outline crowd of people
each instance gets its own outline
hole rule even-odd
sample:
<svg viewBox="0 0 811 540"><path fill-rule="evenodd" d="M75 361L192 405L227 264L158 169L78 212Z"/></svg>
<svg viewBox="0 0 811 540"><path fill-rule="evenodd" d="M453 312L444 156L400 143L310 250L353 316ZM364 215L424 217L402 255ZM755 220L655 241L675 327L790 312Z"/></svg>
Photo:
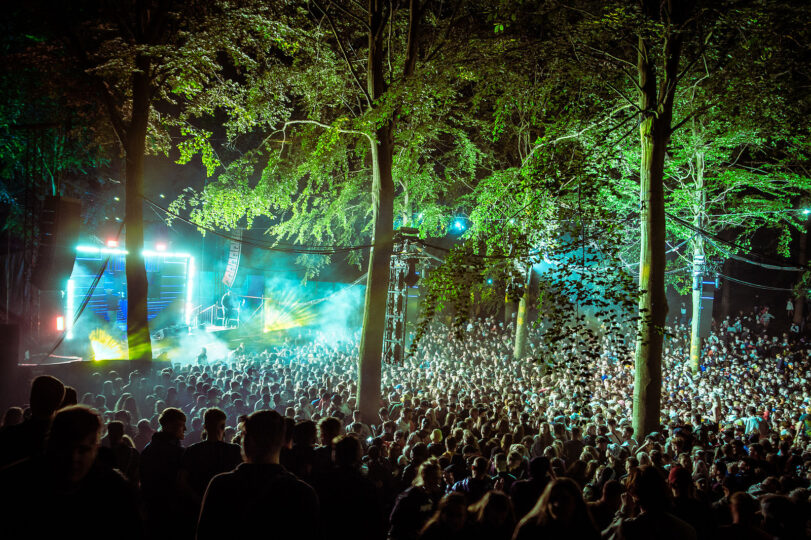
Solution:
<svg viewBox="0 0 811 540"><path fill-rule="evenodd" d="M661 429L651 433L635 433L632 424L633 369L627 337L609 328L589 339L596 354L583 355L574 336L553 348L531 338L526 360L512 359L512 328L486 318L469 323L462 340L438 323L423 338L415 354L399 364L383 365L383 398L376 418L363 417L357 409L357 342L320 339L255 352L241 346L221 359L203 354L143 372L122 369L98 371L74 388L46 374L32 380L29 404L6 410L0 435L0 512L9 538L111 534L120 538L218 538L263 533L276 538L448 539L605 538L805 538L809 536L811 459L811 343L798 333L780 333L764 326L754 312L721 320L703 343L701 369L694 375L689 364L689 331L681 324L669 329L664 348Z"/></svg>

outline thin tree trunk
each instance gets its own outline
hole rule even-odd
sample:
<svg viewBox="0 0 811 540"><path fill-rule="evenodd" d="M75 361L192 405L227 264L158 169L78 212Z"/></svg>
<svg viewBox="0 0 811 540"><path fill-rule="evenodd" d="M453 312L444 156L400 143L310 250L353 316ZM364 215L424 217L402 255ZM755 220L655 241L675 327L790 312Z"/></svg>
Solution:
<svg viewBox="0 0 811 540"><path fill-rule="evenodd" d="M513 359L520 360L527 356L527 339L529 335L530 312L532 311L533 289L533 284L536 272L532 271L532 265L527 272L527 278L524 284L524 292L518 305L518 315L515 322L515 342L513 345Z"/></svg>
<svg viewBox="0 0 811 540"><path fill-rule="evenodd" d="M720 318L724 319L731 314L731 309L730 305L731 299L731 282L727 281L722 281L721 285L722 289L721 294L721 303ZM731 259L727 259L723 264L722 268L724 275L732 275L734 266L734 261Z"/></svg>
<svg viewBox="0 0 811 540"><path fill-rule="evenodd" d="M516 304L512 300L508 292L505 294L504 317L504 325L505 329L514 319L516 312Z"/></svg>
<svg viewBox="0 0 811 540"><path fill-rule="evenodd" d="M152 353L147 309L148 285L144 259L142 255L144 239L143 208L141 197L143 190L143 165L150 103L149 60L145 58L140 58L135 61L139 70L132 75L133 95L131 120L126 136L126 157L125 216L126 238L127 322L127 337L130 360L152 360Z"/></svg>
<svg viewBox="0 0 811 540"><path fill-rule="evenodd" d="M800 239L798 258L799 266L805 266L808 262L808 244L809 230L811 230L811 217L810 215L806 222L805 228ZM803 290L800 290L794 301L794 312L792 322L801 325L802 322L805 315L805 309L806 295Z"/></svg>
<svg viewBox="0 0 811 540"><path fill-rule="evenodd" d="M661 366L664 328L667 311L664 276L665 264L665 223L663 179L665 154L670 133L673 103L680 50L680 37L666 35L663 50L664 69L657 92L656 60L646 39L639 37L637 65L641 115L640 132L641 154L640 176L641 230L639 321L635 358L635 376L633 394L633 427L638 438L659 429L661 386ZM654 20L659 18L659 3L652 0L646 0L644 4L646 15Z"/></svg>
<svg viewBox="0 0 811 540"><path fill-rule="evenodd" d="M701 347L700 328L702 316L701 305L702 299L704 273L694 274L693 279L699 283L693 283L692 296L692 310L691 331L690 354L690 366L693 373L697 373L700 368L700 351ZM694 268L696 268L696 260L704 256L703 238L697 237L694 250Z"/></svg>
<svg viewBox="0 0 811 540"><path fill-rule="evenodd" d="M701 344L700 331L702 316L701 304L702 300L704 273L703 273L705 257L704 238L697 233L693 241L693 262L694 282L692 290L692 311L690 357L690 368L695 375L700 369ZM704 217L706 210L706 194L704 180L704 156L703 151L697 151L695 158L695 178L696 198L694 224L698 229L704 225Z"/></svg>

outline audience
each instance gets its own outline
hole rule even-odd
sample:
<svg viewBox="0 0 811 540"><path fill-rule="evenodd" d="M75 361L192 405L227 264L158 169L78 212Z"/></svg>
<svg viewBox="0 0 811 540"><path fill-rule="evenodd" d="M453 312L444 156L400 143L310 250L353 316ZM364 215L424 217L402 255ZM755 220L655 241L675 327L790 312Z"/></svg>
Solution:
<svg viewBox="0 0 811 540"><path fill-rule="evenodd" d="M528 356L544 361L512 360L511 327L486 318L469 324L464 339L453 339L451 329L434 324L412 358L382 367L383 398L376 418L362 417L357 408L357 340L330 340L318 335L309 342L252 353L241 346L224 358L193 356L152 370L101 370L68 386L48 374L33 379L28 406L7 409L0 432L0 508L9 538L112 535L124 538L220 538L261 534L281 538L419 539L596 538L804 538L809 532L809 474L811 462L811 346L801 334L770 334L754 317L743 313L719 322L702 345L701 370L693 375L689 363L689 335L682 325L670 329L663 351L662 413L658 432L636 434L631 424L633 385L632 352L621 328L603 328L577 346L577 336L566 337L552 350L532 333Z"/></svg>
<svg viewBox="0 0 811 540"><path fill-rule="evenodd" d="M245 460L232 471L216 475L208 485L203 501L197 529L197 539L249 538L256 535L307 540L319 538L319 503L314 489L285 470L278 462L284 438L284 421L282 416L271 410L260 410L249 415L242 425L243 453Z"/></svg>

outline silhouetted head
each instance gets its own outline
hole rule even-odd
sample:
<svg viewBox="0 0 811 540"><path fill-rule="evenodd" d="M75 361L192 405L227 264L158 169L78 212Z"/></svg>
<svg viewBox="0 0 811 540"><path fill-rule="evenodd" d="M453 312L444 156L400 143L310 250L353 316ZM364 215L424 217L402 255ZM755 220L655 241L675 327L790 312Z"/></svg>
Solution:
<svg viewBox="0 0 811 540"><path fill-rule="evenodd" d="M102 425L101 419L95 411L85 406L75 405L60 410L54 417L46 445L46 455L55 468L58 475L72 483L78 482L84 478L90 470L97 454L100 430Z"/></svg>
<svg viewBox="0 0 811 540"><path fill-rule="evenodd" d="M159 422L162 432L169 434L179 440L185 439L186 423L186 415L179 409L170 407L163 410L159 417Z"/></svg>
<svg viewBox="0 0 811 540"><path fill-rule="evenodd" d="M273 410L262 410L250 414L242 425L243 435L243 452L247 461L252 463L277 462L284 440L284 424L283 417Z"/></svg>
<svg viewBox="0 0 811 540"><path fill-rule="evenodd" d="M632 475L628 486L630 493L642 508L647 511L658 510L662 510L666 508L669 502L667 490L667 485L663 476L654 466L649 465L645 465L638 468Z"/></svg>
<svg viewBox="0 0 811 540"><path fill-rule="evenodd" d="M337 418L331 417L321 418L318 424L319 441L322 445L327 446L331 445L333 440L340 435L341 427L341 422Z"/></svg>
<svg viewBox="0 0 811 540"><path fill-rule="evenodd" d="M124 424L119 421L112 421L107 424L107 429L110 446L114 446L121 442L125 433L124 430Z"/></svg>
<svg viewBox="0 0 811 540"><path fill-rule="evenodd" d="M61 405L64 399L65 393L65 387L62 382L54 377L46 375L42 375L35 378L32 383L30 394L30 406L33 417L51 417L54 413Z"/></svg>
<svg viewBox="0 0 811 540"><path fill-rule="evenodd" d="M203 428L206 433L206 439L212 441L221 441L225 430L226 418L226 414L219 408L214 407L206 410L203 420Z"/></svg>
<svg viewBox="0 0 811 540"><path fill-rule="evenodd" d="M362 448L360 443L354 436L343 436L337 440L334 446L335 464L342 467L349 467L353 468L360 465L362 457Z"/></svg>
<svg viewBox="0 0 811 540"><path fill-rule="evenodd" d="M423 532L437 524L441 525L445 531L449 532L456 533L462 530L465 524L467 512L466 511L466 498L463 494L456 492L452 492L443 496L434 515L428 521L423 528Z"/></svg>

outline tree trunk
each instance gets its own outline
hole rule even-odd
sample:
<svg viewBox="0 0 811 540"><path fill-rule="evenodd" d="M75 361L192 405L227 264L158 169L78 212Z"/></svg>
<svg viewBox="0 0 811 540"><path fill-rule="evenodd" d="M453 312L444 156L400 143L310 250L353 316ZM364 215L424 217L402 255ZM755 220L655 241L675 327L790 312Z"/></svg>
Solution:
<svg viewBox="0 0 811 540"><path fill-rule="evenodd" d="M526 353L527 344L528 318L529 292L529 288L525 286L525 290L519 302L517 314L514 345L513 357L517 360L523 359Z"/></svg>
<svg viewBox="0 0 811 540"><path fill-rule="evenodd" d="M514 319L516 311L516 304L512 300L508 292L505 294L504 317L504 325L505 329Z"/></svg>
<svg viewBox="0 0 811 540"><path fill-rule="evenodd" d="M680 39L677 35L664 37L664 72L657 92L656 60L649 43L643 36L639 38L637 68L642 121L640 125L641 161L640 169L641 243L639 278L639 319L635 359L635 374L633 394L633 425L636 436L640 439L651 432L659 430L661 385L661 365L664 327L667 310L664 275L665 265L665 220L663 178L665 153L670 133L673 103L680 50ZM659 2L647 0L644 5L647 17L659 18Z"/></svg>
<svg viewBox="0 0 811 540"><path fill-rule="evenodd" d="M700 369L701 346L700 329L702 314L701 306L702 300L705 261L704 238L696 233L693 243L693 274L692 301L691 339L690 348L690 366L693 373L698 373ZM699 229L703 226L706 209L706 193L704 181L704 154L700 149L695 155L695 171L694 176L696 200L694 210L694 225Z"/></svg>
<svg viewBox="0 0 811 540"><path fill-rule="evenodd" d="M720 318L724 319L731 314L731 282L727 281L722 281L721 286L721 303ZM734 267L734 260L728 258L723 264L722 268L724 275L732 275Z"/></svg>
<svg viewBox="0 0 811 540"><path fill-rule="evenodd" d="M798 257L799 266L804 267L808 262L808 253L807 248L809 232L811 228L811 217L810 215L806 222L805 228L801 236L800 241ZM801 324L805 315L805 309L806 295L803 290L800 290L794 301L794 311L792 323L795 323L802 326ZM801 280L804 274L800 274L800 278Z"/></svg>
<svg viewBox="0 0 811 540"><path fill-rule="evenodd" d="M374 232L368 271L363 323L359 354L358 379L358 401L357 406L366 422L375 422L381 402L381 362L385 330L386 307L393 236L394 186L392 175L392 160L393 121L389 120L376 131L377 140L372 145L371 155L373 176L372 183ZM383 67L384 54L383 43L385 24L383 0L369 0L369 31L367 67L367 90L373 101L382 96L386 89Z"/></svg>
<svg viewBox="0 0 811 540"><path fill-rule="evenodd" d="M536 280L536 274L530 265L525 282L524 291L519 303L517 314L514 345L513 355L514 359L519 360L525 358L527 347L531 308L534 294L533 285Z"/></svg>
<svg viewBox="0 0 811 540"><path fill-rule="evenodd" d="M704 275L702 270L696 273L697 261L702 260L704 253L703 238L696 236L694 252L694 261L693 265L694 269L692 295L692 312L691 331L690 354L690 365L691 369L694 374L698 372L700 368L700 352L701 347L700 328L702 314L701 307Z"/></svg>
<svg viewBox="0 0 811 540"><path fill-rule="evenodd" d="M140 57L135 61L139 71L133 74L132 83L133 95L131 120L126 135L126 153L125 220L126 234L127 326L128 355L130 360L152 360L152 353L147 310L148 286L144 259L142 255L144 240L143 207L142 197L143 191L143 166L150 102L151 87L148 75L150 66L147 58Z"/></svg>

